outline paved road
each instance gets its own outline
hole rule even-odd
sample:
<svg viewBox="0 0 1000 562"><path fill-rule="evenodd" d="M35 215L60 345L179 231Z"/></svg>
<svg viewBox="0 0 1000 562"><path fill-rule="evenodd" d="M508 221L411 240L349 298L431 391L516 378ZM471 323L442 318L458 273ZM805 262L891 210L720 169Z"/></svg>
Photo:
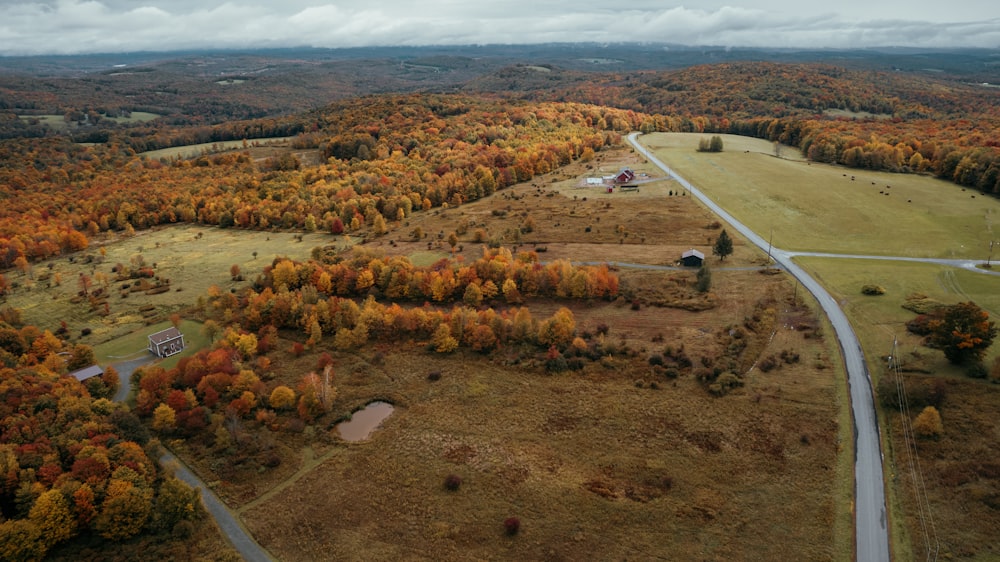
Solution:
<svg viewBox="0 0 1000 562"><path fill-rule="evenodd" d="M273 562L273 558L256 542L237 518L215 494L191 471L175 456L169 452L164 452L159 459L162 466L173 466L175 476L189 485L199 490L203 504L208 512L212 515L220 529L244 559L249 562Z"/></svg>
<svg viewBox="0 0 1000 562"><path fill-rule="evenodd" d="M272 562L273 558L256 542L237 518L202 480L198 477L172 453L164 451L159 460L161 466L173 468L177 477L199 491L202 502L208 512L215 520L222 533L245 560L249 562ZM151 354L134 359L113 364L120 377L120 386L114 397L115 401L122 402L128 397L130 390L130 378L135 369L151 362L155 359Z"/></svg>
<svg viewBox="0 0 1000 562"><path fill-rule="evenodd" d="M132 373L141 366L151 363L155 358L152 354L146 353L137 358L125 361L118 362L113 365L119 376L119 386L113 398L114 402L125 402L131 391L130 381Z"/></svg>
<svg viewBox="0 0 1000 562"><path fill-rule="evenodd" d="M770 247L771 256L813 294L829 318L838 338L848 374L855 442L855 555L857 560L868 562L890 561L881 445L871 381L859 342L843 311L829 293L792 260L793 253ZM634 148L690 192L751 242L766 251L770 246L768 242L737 220L695 187L674 172L636 141L637 133L632 133L627 138Z"/></svg>

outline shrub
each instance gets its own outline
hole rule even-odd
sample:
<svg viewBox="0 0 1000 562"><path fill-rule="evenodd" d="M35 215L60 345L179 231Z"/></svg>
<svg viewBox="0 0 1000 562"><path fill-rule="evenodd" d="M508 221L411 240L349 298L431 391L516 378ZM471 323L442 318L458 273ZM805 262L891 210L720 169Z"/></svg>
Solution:
<svg viewBox="0 0 1000 562"><path fill-rule="evenodd" d="M918 437L935 439L941 436L943 432L943 428L940 415L937 409L932 406L926 406L913 422L913 430Z"/></svg>
<svg viewBox="0 0 1000 562"><path fill-rule="evenodd" d="M504 520L503 524L505 532L508 536L514 536L519 532L520 528L520 520L516 517L509 517Z"/></svg>
<svg viewBox="0 0 1000 562"><path fill-rule="evenodd" d="M441 379L441 372L439 371L433 371L429 373L428 372L427 379L428 381L435 382Z"/></svg>
<svg viewBox="0 0 1000 562"><path fill-rule="evenodd" d="M862 294L872 296L876 296L885 294L886 290L882 286L874 284L865 284L861 290Z"/></svg>
<svg viewBox="0 0 1000 562"><path fill-rule="evenodd" d="M934 319L933 316L926 314L921 314L906 323L907 332L908 331L916 335L925 336L931 333L931 323Z"/></svg>
<svg viewBox="0 0 1000 562"><path fill-rule="evenodd" d="M444 484L445 489L452 491L457 491L460 487L463 481L461 477L457 475L453 474L449 474L445 479Z"/></svg>
<svg viewBox="0 0 1000 562"><path fill-rule="evenodd" d="M661 366L665 363L662 355L658 354L652 354L648 359L648 363L653 366Z"/></svg>
<svg viewBox="0 0 1000 562"><path fill-rule="evenodd" d="M759 364L759 369L763 372L769 372L778 366L778 363L773 355L772 355L762 360Z"/></svg>
<svg viewBox="0 0 1000 562"><path fill-rule="evenodd" d="M984 363L980 361L975 361L968 366L966 370L966 375L971 378L982 379L986 379L989 374L989 371Z"/></svg>

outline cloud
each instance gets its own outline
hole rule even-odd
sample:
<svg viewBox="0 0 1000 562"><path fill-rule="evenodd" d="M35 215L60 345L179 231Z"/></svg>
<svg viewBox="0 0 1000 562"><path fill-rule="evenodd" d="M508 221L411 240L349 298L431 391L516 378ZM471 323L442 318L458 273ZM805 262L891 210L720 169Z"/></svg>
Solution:
<svg viewBox="0 0 1000 562"><path fill-rule="evenodd" d="M948 22L913 19L862 19L821 11L810 12L808 3L779 0L757 0L752 7L734 7L707 1L698 9L667 5L657 0L633 0L627 9L611 10L606 2L587 0L469 2L464 0L377 0L344 2L236 0L224 1L200 0L65 0L33 1L16 0L0 3L0 55L93 53L148 50L159 51L199 48L233 48L291 46L340 47L391 45L456 45L505 43L576 42L661 42L718 46L831 48L889 46L1000 48L1000 18ZM845 0L853 14L881 14L860 0ZM969 11L960 8L972 0L958 0L956 8L947 10L956 17ZM918 0L907 11L915 17L927 12Z"/></svg>

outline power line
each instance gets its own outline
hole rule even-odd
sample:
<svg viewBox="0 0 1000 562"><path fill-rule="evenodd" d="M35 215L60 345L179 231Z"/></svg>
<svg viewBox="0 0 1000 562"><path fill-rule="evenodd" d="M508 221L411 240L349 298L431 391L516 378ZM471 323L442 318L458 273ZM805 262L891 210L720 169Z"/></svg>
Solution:
<svg viewBox="0 0 1000 562"><path fill-rule="evenodd" d="M913 485L918 517L923 538L927 560L937 560L940 546L937 536L925 483L919 461L916 441L911 422L911 416L901 369L901 363L898 358L897 339L893 337L892 350L888 359L888 367L893 373L901 417L901 425L903 429L904 446L907 454L907 464Z"/></svg>

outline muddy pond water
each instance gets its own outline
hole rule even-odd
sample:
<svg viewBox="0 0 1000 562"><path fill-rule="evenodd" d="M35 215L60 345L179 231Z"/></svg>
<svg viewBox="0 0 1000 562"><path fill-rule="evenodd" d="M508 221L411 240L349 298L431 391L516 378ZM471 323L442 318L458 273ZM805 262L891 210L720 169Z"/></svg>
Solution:
<svg viewBox="0 0 1000 562"><path fill-rule="evenodd" d="M364 408L353 413L350 420L337 424L336 427L342 439L351 442L363 441L369 438L374 431L380 427L382 422L393 413L394 409L393 405L383 401L375 401L370 403Z"/></svg>

